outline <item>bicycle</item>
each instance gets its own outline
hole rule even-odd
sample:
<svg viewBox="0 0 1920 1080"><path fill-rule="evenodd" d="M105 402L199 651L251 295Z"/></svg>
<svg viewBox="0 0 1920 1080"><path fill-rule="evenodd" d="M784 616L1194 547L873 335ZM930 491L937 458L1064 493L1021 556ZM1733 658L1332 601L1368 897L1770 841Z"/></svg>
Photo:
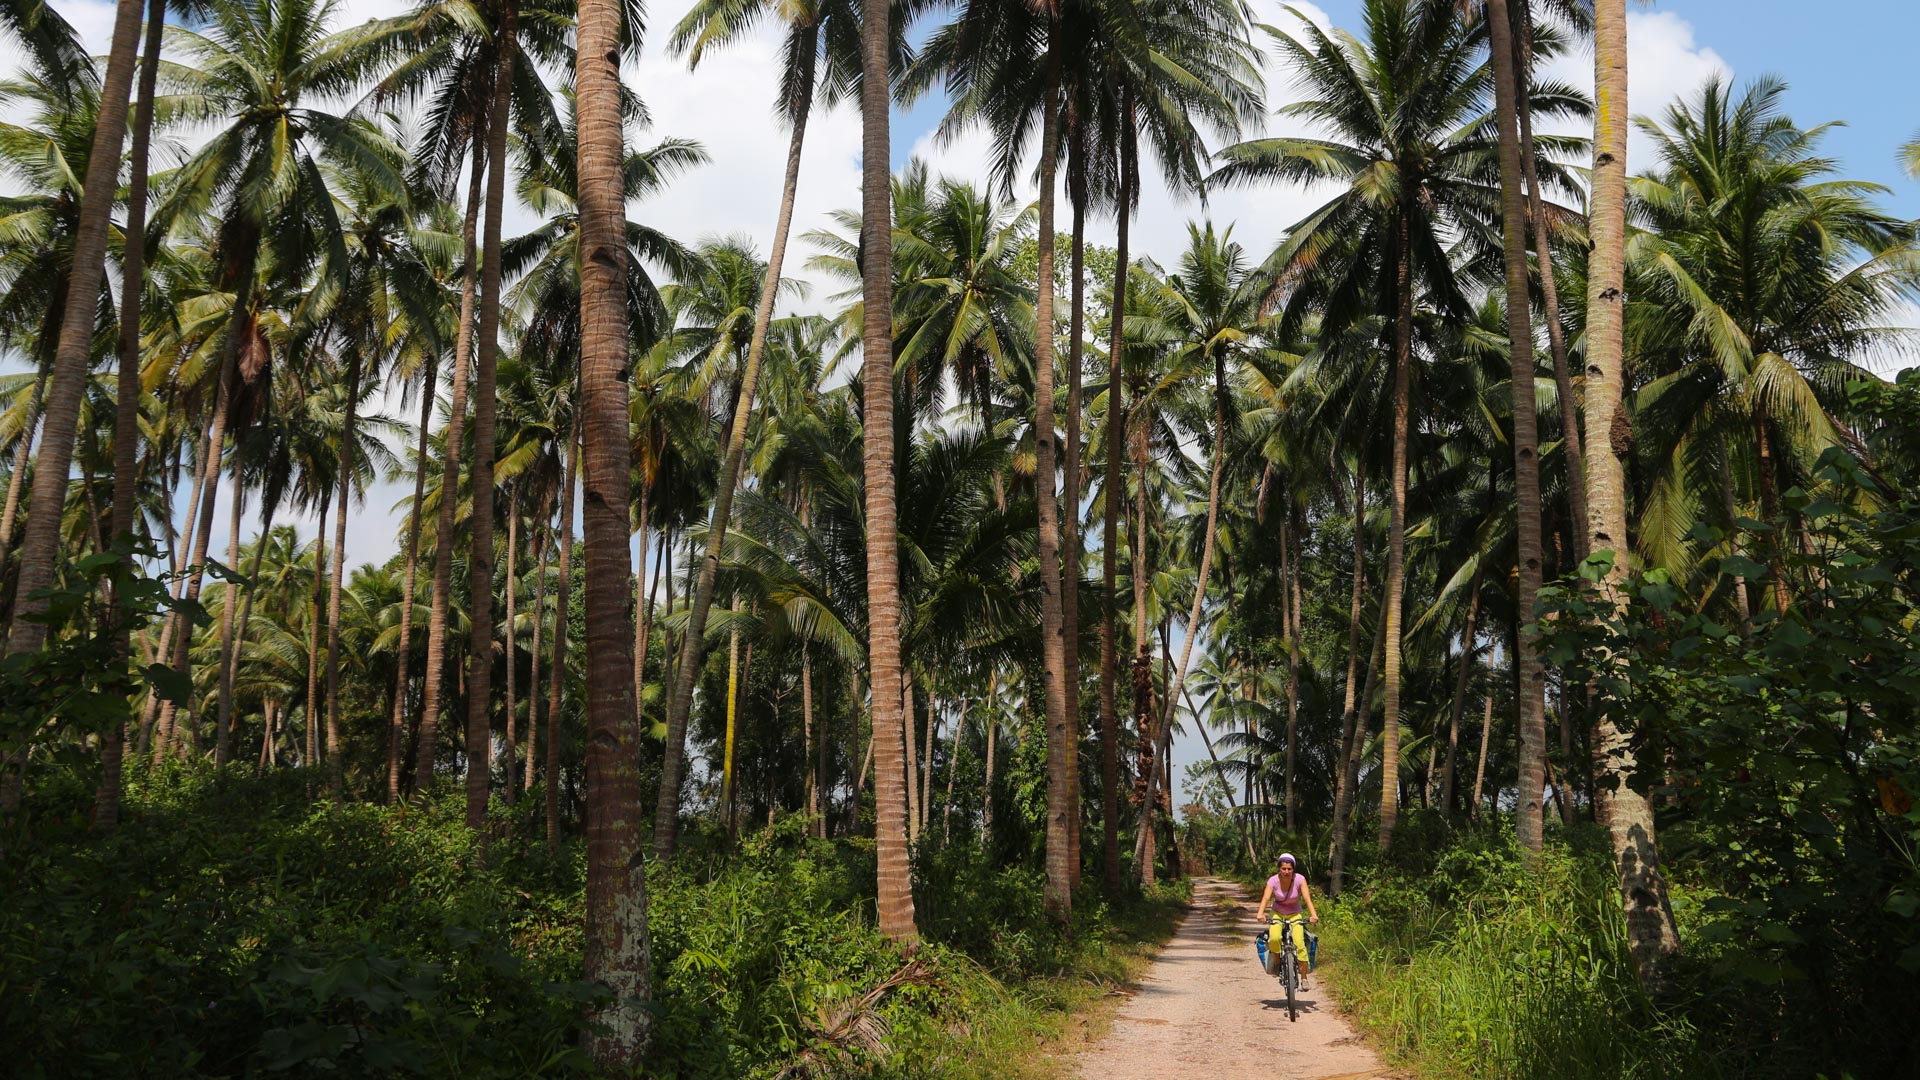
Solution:
<svg viewBox="0 0 1920 1080"><path fill-rule="evenodd" d="M1267 928L1262 929L1258 942L1262 944L1271 936L1270 928L1277 925L1288 927L1280 935L1279 950L1263 950L1269 973L1275 975L1285 990L1290 1022L1297 1022L1297 995L1299 988L1299 974L1298 955L1290 925L1297 923L1304 926L1308 918L1304 914L1270 916ZM1279 969L1276 973L1272 967L1277 961Z"/></svg>

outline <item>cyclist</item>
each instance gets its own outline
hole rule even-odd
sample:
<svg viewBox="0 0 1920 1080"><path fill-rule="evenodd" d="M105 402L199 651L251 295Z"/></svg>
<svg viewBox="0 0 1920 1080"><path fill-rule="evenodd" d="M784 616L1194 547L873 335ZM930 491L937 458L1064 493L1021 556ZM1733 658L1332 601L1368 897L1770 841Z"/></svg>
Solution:
<svg viewBox="0 0 1920 1080"><path fill-rule="evenodd" d="M1309 922L1317 924L1318 918L1309 886L1304 876L1296 871L1296 860L1291 853L1282 853L1276 861L1276 874L1268 878L1257 916L1264 921L1270 907L1282 920L1269 929L1269 949L1276 951L1280 941L1275 934L1283 925L1293 933L1300 985L1304 987L1309 965L1305 926L1297 918L1304 906Z"/></svg>

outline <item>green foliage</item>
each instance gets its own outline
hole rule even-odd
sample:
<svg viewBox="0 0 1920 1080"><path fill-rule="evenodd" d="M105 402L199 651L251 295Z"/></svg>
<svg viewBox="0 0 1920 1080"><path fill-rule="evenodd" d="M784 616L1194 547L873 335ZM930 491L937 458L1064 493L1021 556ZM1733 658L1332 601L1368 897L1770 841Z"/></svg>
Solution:
<svg viewBox="0 0 1920 1080"><path fill-rule="evenodd" d="M1469 832L1444 846L1418 845L1398 835L1396 849L1416 849L1417 869L1392 868L1362 876L1360 886L1324 909L1322 954L1340 998L1393 1055L1418 1064L1425 1075L1480 1078L1689 1076L1711 1075L1701 1042L1686 1017L1657 1004L1639 990L1628 963L1622 922L1603 837L1591 831L1555 835L1529 870L1508 828Z"/></svg>
<svg viewBox="0 0 1920 1080"><path fill-rule="evenodd" d="M290 770L255 778L193 766L133 772L120 831L104 838L85 835L77 813L44 817L38 844L12 852L0 923L0 1043L14 1053L21 1077L289 1075L546 1076L591 1072L579 1051L581 1020L596 991L581 980L584 852L575 842L547 849L537 819L502 807L486 843L465 827L460 794L398 808L310 801L310 775ZM775 1077L791 1067L817 1075L972 1076L1018 1074L1032 1059L1034 1037L1057 1030L1065 1008L1128 976L1128 962L1168 935L1184 899L1177 885L1109 905L1089 896L1067 934L1043 915L1040 878L965 846L925 854L917 890L927 942L912 965L873 926L874 861L870 841L813 840L797 815L744 838L735 852L703 861L691 855L648 875L656 1031L647 1074L674 1077ZM78 778L55 773L37 781L36 799L51 806L84 806L91 789Z"/></svg>

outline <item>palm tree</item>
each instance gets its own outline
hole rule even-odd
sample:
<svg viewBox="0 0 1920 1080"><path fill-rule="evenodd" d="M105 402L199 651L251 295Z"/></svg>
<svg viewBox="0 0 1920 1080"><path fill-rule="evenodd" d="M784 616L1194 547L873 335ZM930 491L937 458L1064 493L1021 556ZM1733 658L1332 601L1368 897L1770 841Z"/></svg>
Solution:
<svg viewBox="0 0 1920 1080"><path fill-rule="evenodd" d="M649 966L644 862L640 856L638 767L632 678L632 636L626 625L625 591L630 572L627 496L630 471L626 372L629 344L623 168L625 135L619 67L625 14L616 0L587 0L579 5L576 63L581 354L581 420L585 482L587 738L586 764L588 792L585 975L609 994L589 1019L588 1054L607 1070L635 1068L648 1033Z"/></svg>
<svg viewBox="0 0 1920 1080"><path fill-rule="evenodd" d="M1478 236L1497 208L1496 140L1481 119L1491 77L1479 52L1485 33L1481 23L1463 23L1446 0L1368 0L1364 10L1367 38L1333 37L1305 20L1304 39L1270 29L1282 54L1296 64L1305 99L1282 108L1281 114L1319 124L1332 138L1268 138L1222 149L1227 164L1213 176L1215 182L1334 180L1343 185L1339 193L1303 219L1268 259L1267 271L1284 300L1283 336L1290 336L1312 310L1323 314L1322 336L1338 335L1367 316L1376 298L1390 303L1386 334L1393 362L1389 528L1384 603L1385 775L1398 775L1408 449L1416 294L1444 313L1460 315L1467 309L1449 240L1455 235ZM1389 846L1398 807L1397 785L1385 784L1382 792L1381 847Z"/></svg>
<svg viewBox="0 0 1920 1080"><path fill-rule="evenodd" d="M167 0L150 0L146 36L142 49L133 126L126 218L123 230L122 282L114 438L114 480L111 533L117 543L123 535L130 538L135 524L140 400L140 336L142 300L146 289L145 256L150 154L159 60L163 37ZM99 832L111 831L118 821L125 725L114 725L102 737L101 778L94 805L92 827ZM122 597L114 598L114 659L123 665L131 654L131 618Z"/></svg>
<svg viewBox="0 0 1920 1080"><path fill-rule="evenodd" d="M1545 693L1537 633L1531 630L1533 605L1543 579L1539 459L1534 395L1517 391L1533 385L1534 345L1526 250L1527 196L1523 189L1518 99L1520 79L1507 0L1487 0L1486 9L1499 145L1500 213L1506 293L1506 311L1511 370L1513 430L1518 526L1518 606L1523 624L1516 647L1521 738L1519 799L1515 819L1522 848L1537 852L1541 847L1543 821L1541 795L1546 759ZM1541 274L1551 277L1552 267L1550 261L1541 265ZM1382 839L1390 836L1390 823L1383 818Z"/></svg>
<svg viewBox="0 0 1920 1080"><path fill-rule="evenodd" d="M1062 145L1060 95L1065 54L1072 46L1063 19L1068 6L1060 1L1032 5L1016 0L969 0L953 23L937 32L921 52L922 84L941 78L953 103L939 130L946 138L977 122L993 133L998 177L1008 188L1023 162L1037 111L1040 131L1037 212L1037 272L1032 436L1034 441L1039 535L1038 571L1042 593L1041 646L1048 744L1046 907L1059 919L1069 916L1076 851L1070 849L1078 721L1070 721L1061 567L1061 534L1056 447L1055 354L1055 188ZM1072 29L1083 35L1093 29L1076 21Z"/></svg>
<svg viewBox="0 0 1920 1080"><path fill-rule="evenodd" d="M1628 122L1627 44L1624 0L1596 0L1594 13L1596 91L1589 229L1592 246L1588 268L1586 425L1589 511L1589 546L1593 552L1614 552L1614 562L1601 582L1601 593L1619 614L1626 603L1623 587L1628 568L1627 507L1622 458L1625 448L1613 440L1613 426L1622 404ZM1643 794L1624 783L1599 787L1600 813L1612 839L1628 930L1629 954L1642 981L1657 986L1679 944L1658 859L1651 804ZM1625 778L1635 766L1632 743L1604 704L1596 716L1596 754L1606 754L1610 769Z"/></svg>
<svg viewBox="0 0 1920 1080"><path fill-rule="evenodd" d="M675 29L669 48L688 54L689 66L696 68L706 48L730 43L770 7L788 22L780 91L776 106L791 132L780 203L770 252L756 302L710 518L705 552L690 600L688 628L683 638L676 678L666 707L669 743L655 825L655 851L662 857L672 853L677 833L682 745L718 568L720 548L726 534L758 378L781 276L794 206L807 118L816 93L825 93L829 102L857 80L856 11L848 0L773 5L764 0L742 4L726 0L699 0ZM828 71L815 78L823 52Z"/></svg>
<svg viewBox="0 0 1920 1080"><path fill-rule="evenodd" d="M208 214L218 219L222 286L234 295L215 376L217 389L191 566L198 566L213 513L215 478L238 381L241 347L259 335L255 305L262 265L279 280L301 281L318 252L325 252L324 269L337 280L346 271L343 231L321 162L326 159L361 175L369 191L398 199L403 191L399 147L370 123L305 106L303 100L349 89L366 75L368 59L397 24L376 22L328 36L323 30L334 9L328 0L296 0L266 8L225 0L214 4L205 34L176 28L173 34L200 66L175 70L183 110L234 119L176 172L155 224L177 230ZM185 672L189 634L174 634L174 666ZM198 597L198 570L188 579L187 598ZM172 710L162 709L164 730Z"/></svg>
<svg viewBox="0 0 1920 1080"><path fill-rule="evenodd" d="M39 650L47 629L36 617L47 607L40 593L52 583L59 540L60 510L68 496L70 469L92 350L112 210L115 203L143 6L140 0L118 0L112 37L73 243L70 274L42 414L41 448L29 501L29 516L21 541L13 618L6 645L8 656ZM16 0L0 7L0 21L27 42L45 70L76 79L82 67L77 37L59 17L41 7ZM11 804L16 786L10 762L0 800Z"/></svg>
<svg viewBox="0 0 1920 1080"><path fill-rule="evenodd" d="M900 943L917 940L906 832L904 724L901 708L901 668L899 555L893 539L898 533L894 465L894 378L892 316L892 242L889 197L889 64L893 25L888 0L861 0L862 230L863 470L867 536L868 662L876 795L877 912L880 931Z"/></svg>

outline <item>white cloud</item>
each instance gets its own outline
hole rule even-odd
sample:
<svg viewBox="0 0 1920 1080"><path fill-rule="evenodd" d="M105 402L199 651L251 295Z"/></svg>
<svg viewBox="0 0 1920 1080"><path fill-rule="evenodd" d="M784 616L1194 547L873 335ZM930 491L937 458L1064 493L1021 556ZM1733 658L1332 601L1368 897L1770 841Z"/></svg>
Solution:
<svg viewBox="0 0 1920 1080"><path fill-rule="evenodd" d="M1697 44L1693 25L1672 11L1627 12L1629 109L1632 116L1662 117L1672 103L1693 96L1712 75L1728 80L1734 75L1730 64L1711 48ZM1595 82L1591 44L1584 42L1543 66L1543 76L1559 80L1591 93ZM1645 173L1654 163L1652 141L1635 126L1629 130L1628 168L1631 173ZM1591 135L1591 128L1569 128L1582 135Z"/></svg>

